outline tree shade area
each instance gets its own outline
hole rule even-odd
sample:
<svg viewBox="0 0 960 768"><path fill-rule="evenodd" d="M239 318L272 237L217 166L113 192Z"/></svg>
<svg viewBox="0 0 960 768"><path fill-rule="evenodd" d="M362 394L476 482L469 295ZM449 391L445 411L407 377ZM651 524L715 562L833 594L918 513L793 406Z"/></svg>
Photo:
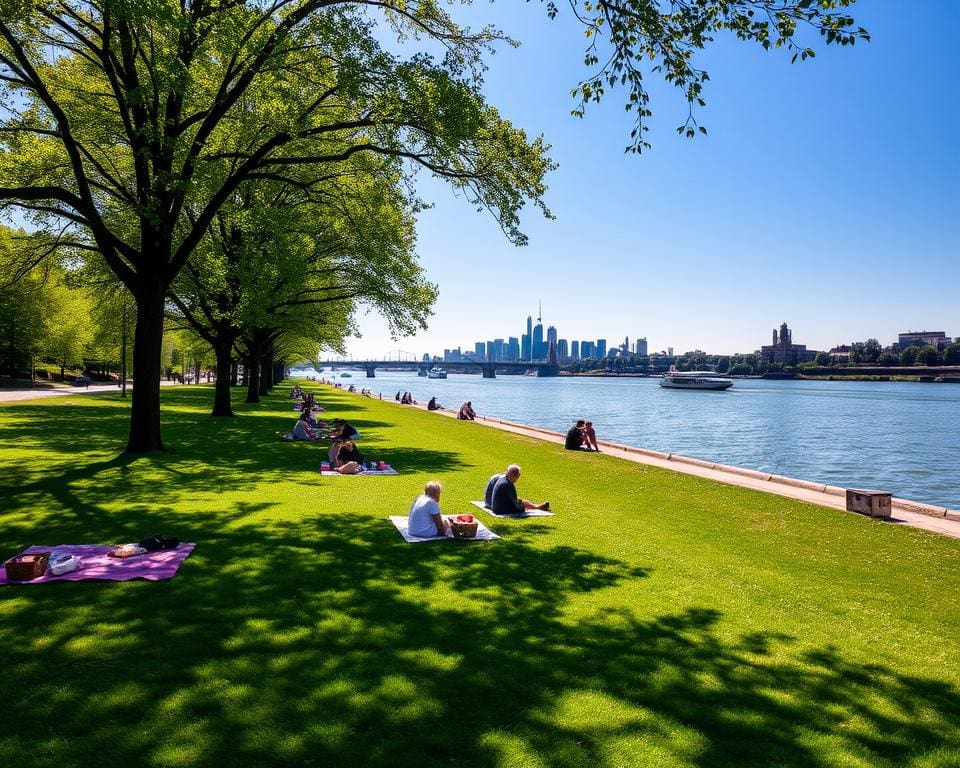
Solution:
<svg viewBox="0 0 960 768"><path fill-rule="evenodd" d="M333 390L318 391L328 415L344 417L361 432L364 455L388 461L401 472L393 477L320 477L323 446L277 440L295 419L284 384L255 404L239 404L236 419L209 419L210 387L164 389L163 424L171 452L120 456L129 405L113 395L0 405L0 453L0 544L6 557L31 544L120 543L159 533L198 543L172 582L68 583L0 588L0 693L10 705L0 725L0 756L6 764L62 765L312 765L513 767L916 765L948 767L960 761L960 547L955 540L618 460L604 454L572 454L553 444ZM430 478L442 481L444 513L471 511L489 476L514 461L522 464L521 495L551 501L555 518L483 521L503 537L497 542L406 545L385 518L405 511Z"/></svg>

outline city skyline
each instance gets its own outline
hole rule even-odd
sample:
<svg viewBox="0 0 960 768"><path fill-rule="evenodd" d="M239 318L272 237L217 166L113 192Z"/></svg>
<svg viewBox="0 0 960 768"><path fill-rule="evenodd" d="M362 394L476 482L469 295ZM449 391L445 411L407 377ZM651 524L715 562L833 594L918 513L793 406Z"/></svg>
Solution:
<svg viewBox="0 0 960 768"><path fill-rule="evenodd" d="M904 329L955 329L960 318L954 293L960 278L960 163L951 126L960 104L960 87L952 75L950 30L960 21L960 3L933 0L910 7L912 24L903 24L896 4L857 4L856 18L872 32L872 43L854 48L818 48L816 59L792 66L782 52L765 52L720 39L699 62L711 72L706 108L699 115L710 133L691 142L677 137L673 128L685 117L685 103L667 87L652 83L655 115L650 125L653 149L639 157L622 153L631 124L615 96L589 109L582 121L570 117L569 89L582 75L575 33L563 14L545 33L539 4L482 4L469 12L496 23L522 42L520 49L503 48L491 60L484 90L504 115L533 135L543 133L560 168L549 176L547 202L557 219L549 222L528 211L521 223L531 242L522 250L508 246L495 222L424 175L419 191L433 206L418 216L418 252L428 278L438 284L436 311L426 332L393 341L382 319L361 313L356 322L364 337L348 340L347 355L378 356L395 350L440 351L472 339L518 336L512 318L534 313L538 297L544 298L544 314L569 339L646 335L651 350L708 348L726 354L752 351L767 341L768 330L787 320L810 349L824 349L874 336L889 345Z"/></svg>

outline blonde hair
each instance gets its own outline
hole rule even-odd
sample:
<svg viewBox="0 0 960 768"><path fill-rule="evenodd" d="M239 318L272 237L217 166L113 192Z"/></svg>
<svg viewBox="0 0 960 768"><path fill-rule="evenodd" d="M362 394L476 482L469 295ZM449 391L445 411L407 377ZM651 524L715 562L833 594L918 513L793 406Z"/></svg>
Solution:
<svg viewBox="0 0 960 768"><path fill-rule="evenodd" d="M440 482L435 480L431 480L426 483L424 490L425 495L435 499L438 498L442 490L442 486Z"/></svg>

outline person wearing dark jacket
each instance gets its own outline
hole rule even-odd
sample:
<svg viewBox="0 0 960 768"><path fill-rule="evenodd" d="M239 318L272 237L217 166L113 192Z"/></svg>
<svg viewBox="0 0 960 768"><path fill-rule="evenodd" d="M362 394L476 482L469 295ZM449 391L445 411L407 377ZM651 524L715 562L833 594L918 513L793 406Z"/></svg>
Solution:
<svg viewBox="0 0 960 768"><path fill-rule="evenodd" d="M585 437L584 432L585 420L578 420L575 425L568 430L565 441L565 448L568 450L580 450L583 444Z"/></svg>
<svg viewBox="0 0 960 768"><path fill-rule="evenodd" d="M496 515L520 515L529 510L538 510L549 511L550 507L549 501L538 504L519 497L516 490L515 485L521 474L521 468L517 465L513 464L508 466L503 476L494 484L490 508Z"/></svg>

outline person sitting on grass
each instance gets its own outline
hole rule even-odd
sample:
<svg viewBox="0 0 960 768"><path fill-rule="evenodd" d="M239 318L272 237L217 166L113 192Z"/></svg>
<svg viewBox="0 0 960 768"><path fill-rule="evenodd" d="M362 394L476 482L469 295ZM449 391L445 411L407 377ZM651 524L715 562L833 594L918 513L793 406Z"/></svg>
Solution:
<svg viewBox="0 0 960 768"><path fill-rule="evenodd" d="M427 408L430 411L442 410L443 408L437 401L436 396L432 396L428 403Z"/></svg>
<svg viewBox="0 0 960 768"><path fill-rule="evenodd" d="M335 419L334 422L336 426L329 436L335 441L346 440L353 440L359 438L359 432L349 423L342 419Z"/></svg>
<svg viewBox="0 0 960 768"><path fill-rule="evenodd" d="M518 497L515 485L521 474L521 468L517 465L513 464L508 466L503 476L495 483L492 494L490 509L497 515L511 515L522 514L526 511L533 510L549 511L550 507L549 500L539 504Z"/></svg>
<svg viewBox="0 0 960 768"><path fill-rule="evenodd" d="M468 401L460 407L458 414L458 419L463 420L475 420L476 414L472 406L471 401Z"/></svg>
<svg viewBox="0 0 960 768"><path fill-rule="evenodd" d="M504 473L497 473L490 477L485 490L484 499L484 506L488 509L492 509L492 504L493 492L496 484L500 479L504 477Z"/></svg>
<svg viewBox="0 0 960 768"><path fill-rule="evenodd" d="M357 474L362 472L363 464L363 456L351 440L345 440L331 447L331 452L332 456L330 464L332 470L341 474ZM336 449L335 455L332 449Z"/></svg>
<svg viewBox="0 0 960 768"><path fill-rule="evenodd" d="M442 487L438 481L432 480L426 483L423 494L414 501L408 513L408 530L410 535L420 538L430 538L438 536L446 536L449 525L442 516L439 504Z"/></svg>
<svg viewBox="0 0 960 768"><path fill-rule="evenodd" d="M317 440L320 436L314 431L309 422L310 416L309 412L303 412L298 419L292 432L294 440Z"/></svg>
<svg viewBox="0 0 960 768"><path fill-rule="evenodd" d="M584 429L586 423L582 420L578 420L575 425L568 430L565 440L565 449L570 450L580 450L585 440Z"/></svg>
<svg viewBox="0 0 960 768"><path fill-rule="evenodd" d="M584 447L588 450L592 449L597 452L599 451L595 430L591 421L587 421L584 427L583 433L584 437Z"/></svg>

